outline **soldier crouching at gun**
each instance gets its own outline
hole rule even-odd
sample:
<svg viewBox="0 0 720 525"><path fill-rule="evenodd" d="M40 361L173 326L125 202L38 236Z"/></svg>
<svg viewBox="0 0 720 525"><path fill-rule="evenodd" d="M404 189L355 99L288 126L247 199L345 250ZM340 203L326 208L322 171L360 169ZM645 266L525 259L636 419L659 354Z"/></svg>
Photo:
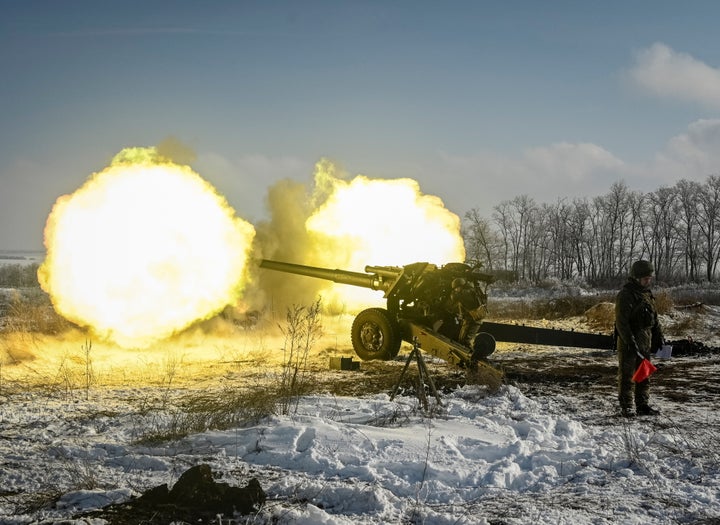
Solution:
<svg viewBox="0 0 720 525"><path fill-rule="evenodd" d="M454 278L451 285L452 289L446 307L449 312L454 315L456 322L460 324L460 328L457 340L473 350L473 360L486 359L494 350L494 341L490 348L487 340L481 335L481 327L482 321L487 314L487 295L472 283L463 278Z"/></svg>

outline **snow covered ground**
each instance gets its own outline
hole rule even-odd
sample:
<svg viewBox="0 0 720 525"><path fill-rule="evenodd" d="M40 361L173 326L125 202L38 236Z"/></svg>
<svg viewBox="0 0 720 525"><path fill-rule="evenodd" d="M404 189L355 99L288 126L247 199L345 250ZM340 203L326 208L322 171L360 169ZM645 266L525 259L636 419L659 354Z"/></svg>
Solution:
<svg viewBox="0 0 720 525"><path fill-rule="evenodd" d="M93 382L82 383L91 356L72 340L72 350L57 350L68 341L31 338L22 343L31 348L32 357L11 363L4 360L0 369L0 524L59 523L100 525L111 519L92 510L129 501L156 485L173 485L190 466L208 463L219 480L239 487L257 477L269 500L254 515L238 518L235 523L325 524L622 524L720 523L720 429L717 381L720 359L718 354L676 357L664 363L656 375L652 401L662 410L661 416L628 420L615 417L614 356L609 352L548 347L539 351L507 345L498 349L495 364L507 369L509 378L496 393L479 384L442 389L440 406L431 396L427 411L409 389L391 401L388 389L372 387L379 364L363 363L359 371L327 371L327 350L316 350L317 392L301 397L288 413L194 432L173 440L171 430L190 424L192 399L226 399L248 387L272 389L278 372L248 350L255 343L246 336L193 342L179 354L131 354L123 362L99 344L92 349ZM537 384L522 371L543 362L549 371L560 363L577 363L577 377ZM711 309L692 325L712 340L715 310ZM325 387L334 383L356 384L365 395L342 395ZM444 363L428 359L432 375L453 375ZM405 347L396 361L382 365L400 373L407 351ZM262 345L274 349L276 343L265 340ZM215 521L230 524L228 515ZM6 347L20 343L4 340ZM525 358L534 351L534 361Z"/></svg>
<svg viewBox="0 0 720 525"><path fill-rule="evenodd" d="M314 523L694 523L720 518L716 411L705 407L698 409L660 404L666 413L662 418L588 423L563 412L563 402L554 398L531 400L515 387L505 386L495 395L486 395L480 387L465 387L442 397L443 405L432 417L423 417L414 399L389 400L386 393L363 397L309 396L302 399L295 415L275 416L248 427L198 433L176 442L144 446L132 443L148 422L138 408L123 401L138 398L138 391L102 392L94 401L64 400L34 393L13 396L2 404L2 471L0 478L3 494L0 512L3 523L55 522L82 511L124 501L153 486L176 481L180 474L193 464L206 463L229 484L245 485L249 477L257 477L271 500L249 522Z"/></svg>

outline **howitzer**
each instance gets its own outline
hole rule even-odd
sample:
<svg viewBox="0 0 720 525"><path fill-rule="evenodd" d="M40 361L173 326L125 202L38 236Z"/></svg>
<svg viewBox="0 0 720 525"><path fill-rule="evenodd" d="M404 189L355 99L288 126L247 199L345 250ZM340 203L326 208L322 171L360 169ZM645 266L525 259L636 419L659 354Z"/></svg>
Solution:
<svg viewBox="0 0 720 525"><path fill-rule="evenodd" d="M338 283L382 291L387 301L387 308L369 308L362 311L355 317L351 330L351 339L354 351L363 360L390 360L398 354L402 341L417 343L423 351L457 365L467 367L487 358L494 352L496 341L575 347L610 349L613 344L611 336L607 335L531 327L483 321L487 311L487 286L495 279L479 268L465 263L449 263L442 266L424 262L413 263L405 266L365 266L365 273L308 266L264 259L260 263L260 268L327 280Z"/></svg>

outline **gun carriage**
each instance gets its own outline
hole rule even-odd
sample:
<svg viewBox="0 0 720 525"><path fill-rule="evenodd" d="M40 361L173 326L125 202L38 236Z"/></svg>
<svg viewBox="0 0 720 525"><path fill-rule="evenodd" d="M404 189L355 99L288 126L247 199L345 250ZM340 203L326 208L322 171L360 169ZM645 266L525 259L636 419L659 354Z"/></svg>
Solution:
<svg viewBox="0 0 720 525"><path fill-rule="evenodd" d="M401 266L365 266L365 273L316 267L264 259L259 262L261 268L382 291L386 300L386 308L369 308L362 311L355 317L351 330L351 339L354 351L363 360L390 360L398 354L402 341L417 345L425 352L462 367L472 367L494 353L496 341L559 346L610 349L613 344L611 336L607 335L541 328L483 321L487 311L487 287L495 279L479 267L464 263L449 263L442 266L424 262L419 262Z"/></svg>

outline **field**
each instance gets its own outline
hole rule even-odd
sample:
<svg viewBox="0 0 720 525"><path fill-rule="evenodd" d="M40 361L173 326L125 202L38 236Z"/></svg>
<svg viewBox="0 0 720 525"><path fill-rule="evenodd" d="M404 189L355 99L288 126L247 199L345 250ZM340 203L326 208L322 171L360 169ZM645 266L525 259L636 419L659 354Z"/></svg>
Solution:
<svg viewBox="0 0 720 525"><path fill-rule="evenodd" d="M426 361L440 400L418 378L415 362L401 378L410 347L404 346L395 361L360 363L358 370L330 370L330 357L353 357L348 336L349 318L337 317L290 315L238 323L220 319L147 350L123 350L88 339L85 334L58 325L55 335L33 331L33 323L49 322L46 310L30 302L7 317L0 338L0 452L0 520L4 523L211 523L436 523L440 524L601 523L720 523L720 493L718 395L718 307L711 304L712 292L674 292L662 316L667 340L675 341L675 357L661 362L653 379L652 402L662 410L661 416L626 420L616 417L614 351L607 349L578 349L500 344L484 373L473 374L429 357ZM492 299L493 320L589 331L608 331L606 295L555 292L508 294ZM191 466L208 465L216 485L245 488L254 478L262 489L264 503L239 516L226 508L185 501L148 500L148 490L167 485L171 489Z"/></svg>

